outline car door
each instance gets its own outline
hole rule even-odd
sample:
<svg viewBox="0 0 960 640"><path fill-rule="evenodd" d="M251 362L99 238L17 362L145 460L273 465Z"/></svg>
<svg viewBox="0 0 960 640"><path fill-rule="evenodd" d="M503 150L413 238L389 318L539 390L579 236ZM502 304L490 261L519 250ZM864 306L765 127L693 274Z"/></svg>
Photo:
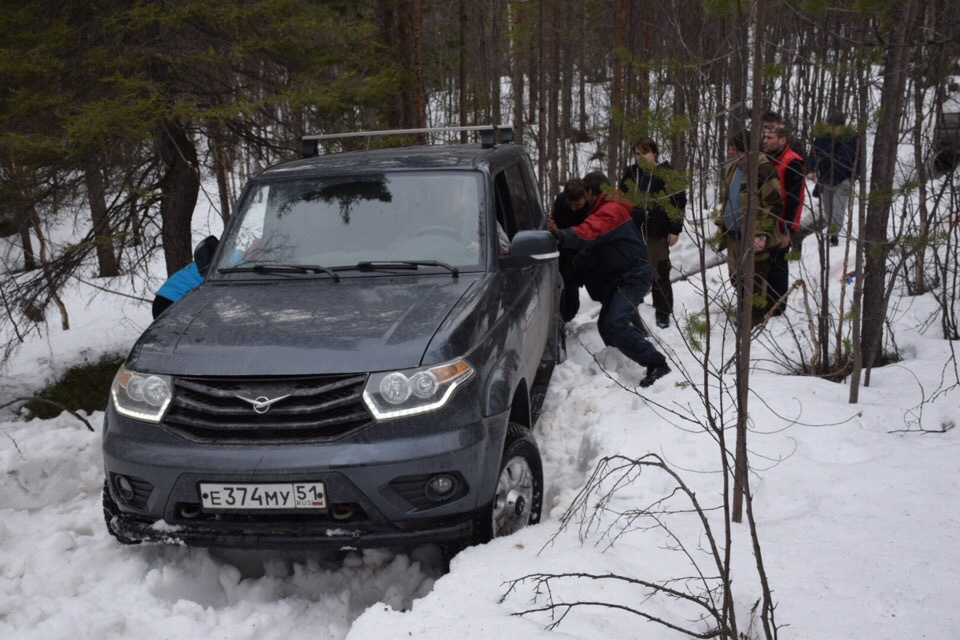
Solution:
<svg viewBox="0 0 960 640"><path fill-rule="evenodd" d="M544 265L527 265L519 266L502 259L499 264L505 292L512 302L511 307L517 314L521 329L516 348L521 353L527 382L532 384L543 352L549 328L550 306L544 307L541 292L544 286L548 286ZM496 173L494 179L498 216L503 215L502 223L511 239L519 231L534 230L534 214L520 162L513 162Z"/></svg>
<svg viewBox="0 0 960 640"><path fill-rule="evenodd" d="M560 322L560 313L559 308L563 285L560 275L557 260L546 263L541 263L536 266L538 287L541 308L550 312L541 312L541 318L544 340L549 339L556 323ZM546 230L546 215L540 195L540 191L529 156L523 156L519 164L527 192L527 198L530 208L530 219L534 229Z"/></svg>

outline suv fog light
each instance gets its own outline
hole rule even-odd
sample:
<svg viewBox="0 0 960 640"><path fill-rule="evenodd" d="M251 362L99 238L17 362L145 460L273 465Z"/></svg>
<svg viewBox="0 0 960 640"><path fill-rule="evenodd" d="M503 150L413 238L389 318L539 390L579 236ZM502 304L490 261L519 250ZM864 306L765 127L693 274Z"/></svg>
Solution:
<svg viewBox="0 0 960 640"><path fill-rule="evenodd" d="M453 493L457 486L457 482L455 478L446 474L442 474L433 477L427 482L426 491L429 498L436 500L443 500Z"/></svg>
<svg viewBox="0 0 960 640"><path fill-rule="evenodd" d="M115 484L122 498L127 501L131 500L134 495L134 489L128 478L122 475L118 475L115 479Z"/></svg>

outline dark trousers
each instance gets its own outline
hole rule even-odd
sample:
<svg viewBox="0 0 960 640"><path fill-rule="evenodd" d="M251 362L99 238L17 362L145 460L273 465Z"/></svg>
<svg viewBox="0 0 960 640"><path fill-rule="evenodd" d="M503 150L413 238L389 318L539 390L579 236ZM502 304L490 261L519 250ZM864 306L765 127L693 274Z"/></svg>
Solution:
<svg viewBox="0 0 960 640"><path fill-rule="evenodd" d="M601 309L598 320L598 330L605 345L617 348L625 355L639 364L647 367L664 365L667 359L648 341L638 316L637 306L651 289L652 279L652 272L648 264L641 264L624 275L622 283L601 302Z"/></svg>
<svg viewBox="0 0 960 640"><path fill-rule="evenodd" d="M155 319L170 306L175 302L163 296L157 295L154 300L152 306L152 310L153 318Z"/></svg>
<svg viewBox="0 0 960 640"><path fill-rule="evenodd" d="M759 306L752 305L752 318L755 323L760 321L764 317L767 307L766 302L768 298L767 290L770 267L770 259L768 254L761 254L761 258L757 259L755 254L754 266L753 297L765 302ZM736 289L742 278L740 268L740 248L739 240L730 237L727 247L727 259L731 285Z"/></svg>
<svg viewBox="0 0 960 640"><path fill-rule="evenodd" d="M767 276L767 292L768 308L772 307L783 295L785 295L789 285L789 266L786 256L790 249L789 245L786 249L778 247L770 251L770 261L769 270Z"/></svg>
<svg viewBox="0 0 960 640"><path fill-rule="evenodd" d="M652 303L658 313L671 316L673 309L673 296L670 278L672 266L669 256L669 245L666 237L662 238L648 238L647 243L649 259L653 269Z"/></svg>
<svg viewBox="0 0 960 640"><path fill-rule="evenodd" d="M579 293L579 283L573 274L571 266L566 269L561 269L561 275L563 280L564 288L560 304L560 311L561 317L564 322L568 322L574 318L578 312L580 304Z"/></svg>

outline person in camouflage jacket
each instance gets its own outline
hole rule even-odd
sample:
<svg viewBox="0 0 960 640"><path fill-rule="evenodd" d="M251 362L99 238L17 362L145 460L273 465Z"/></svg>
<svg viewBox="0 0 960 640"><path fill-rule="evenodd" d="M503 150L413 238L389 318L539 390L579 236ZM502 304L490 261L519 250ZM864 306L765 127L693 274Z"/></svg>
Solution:
<svg viewBox="0 0 960 640"><path fill-rule="evenodd" d="M741 261L746 249L741 237L744 220L743 216L747 213L750 197L747 182L748 147L749 136L748 132L740 132L732 137L728 146L728 156L731 161L727 167L721 186L721 197L722 213L716 221L721 248L726 248L731 281L735 286L738 282L741 269ZM766 310L767 290L767 277L770 265L771 250L781 244L777 220L783 216L783 203L778 172L762 153L757 155L758 173L755 233L753 240L754 278L752 287L756 301L763 299L764 303L753 307L753 319L755 323L762 318Z"/></svg>

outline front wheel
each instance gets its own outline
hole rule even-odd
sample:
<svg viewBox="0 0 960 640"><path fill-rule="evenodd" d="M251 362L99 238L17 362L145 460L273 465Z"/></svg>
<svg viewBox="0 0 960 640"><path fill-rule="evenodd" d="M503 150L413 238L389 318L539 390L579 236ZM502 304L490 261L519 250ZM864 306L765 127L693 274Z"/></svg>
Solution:
<svg viewBox="0 0 960 640"><path fill-rule="evenodd" d="M119 508L109 492L109 488L105 479L102 491L102 500L103 512L107 530L114 537L122 544L127 545L139 544L140 540L133 539L126 536L115 527L115 519L120 513Z"/></svg>
<svg viewBox="0 0 960 640"><path fill-rule="evenodd" d="M542 464L537 444L524 427L518 424L511 423L508 427L507 437L500 465L495 494L489 509L487 535L488 539L512 534L526 526L540 522L543 496L543 477Z"/></svg>

